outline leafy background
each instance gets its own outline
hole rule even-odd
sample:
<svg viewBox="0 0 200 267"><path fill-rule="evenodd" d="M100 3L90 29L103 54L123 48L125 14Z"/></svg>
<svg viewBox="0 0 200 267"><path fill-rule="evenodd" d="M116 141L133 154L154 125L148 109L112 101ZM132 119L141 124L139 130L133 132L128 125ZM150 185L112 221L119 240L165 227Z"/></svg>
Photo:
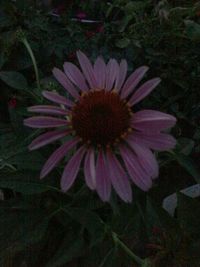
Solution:
<svg viewBox="0 0 200 267"><path fill-rule="evenodd" d="M0 0L0 154L0 266L11 267L85 267L129 267L137 266L127 251L121 244L119 240L141 258L149 259L150 266L161 267L200 267L200 204L199 199L192 199L178 192L178 204L173 218L162 207L162 200L170 194L200 181L200 89L200 2L189 0L146 0L136 1L124 0L102 1L40 1L26 0L8 1ZM45 88L60 90L59 86L52 77L51 69L56 66L61 68L64 61L69 60L76 64L75 51L79 49L88 54L93 61L100 53L107 59L111 57L128 59L129 72L143 64L150 66L149 77L158 76L162 77L162 83L154 93L142 103L141 107L151 108L170 113L177 117L178 123L172 132L178 141L176 149L171 153L159 153L157 157L160 165L160 175L153 187L147 194L134 187L134 200L132 204L123 204L113 193L110 204L101 203L96 194L88 190L84 184L81 173L75 185L67 194L60 193L59 182L62 166L58 167L49 177L42 181L39 180L38 174L46 158L57 145L29 153L27 146L38 133L24 127L22 121L28 114L26 109L28 105L42 103L41 90ZM23 42L23 37L27 40L35 56L39 70L40 86L36 83L36 78L32 60ZM97 23L83 23L78 19L80 12L85 13L86 19L97 20ZM56 13L60 16L51 15L52 10Z"/></svg>

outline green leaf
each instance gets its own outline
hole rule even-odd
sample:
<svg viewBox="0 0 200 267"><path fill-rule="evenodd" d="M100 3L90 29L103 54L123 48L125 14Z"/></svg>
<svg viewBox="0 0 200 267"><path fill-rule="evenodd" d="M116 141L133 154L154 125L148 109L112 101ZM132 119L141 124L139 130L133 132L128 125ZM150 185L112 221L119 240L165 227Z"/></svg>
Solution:
<svg viewBox="0 0 200 267"><path fill-rule="evenodd" d="M177 148L178 146L180 147L179 150L181 153L187 156L187 155L191 154L192 150L193 150L195 143L192 139L186 138L180 138L178 139L178 143Z"/></svg>
<svg viewBox="0 0 200 267"><path fill-rule="evenodd" d="M67 212L70 217L82 225L83 228L86 228L90 235L91 239L90 246L92 246L97 243L102 241L104 237L105 231L105 227L102 220L100 218L96 213L91 211L80 208L64 208L65 212Z"/></svg>
<svg viewBox="0 0 200 267"><path fill-rule="evenodd" d="M11 164L16 165L19 169L24 170L40 170L44 161L44 159L38 151L31 152L27 151L22 151L20 154L20 152L12 156L12 154L9 158L5 159L5 162Z"/></svg>
<svg viewBox="0 0 200 267"><path fill-rule="evenodd" d="M63 265L67 263L73 259L78 257L81 256L84 248L84 243L83 239L79 236L78 236L73 240L69 240L69 238L68 237L64 239L62 243L57 252L47 265L44 267L58 267Z"/></svg>
<svg viewBox="0 0 200 267"><path fill-rule="evenodd" d="M200 202L196 199L191 198L181 193L179 193L177 194L178 198L177 211L178 221L179 219L180 224L185 231L197 237L198 235L200 238L200 215L199 217L200 211Z"/></svg>
<svg viewBox="0 0 200 267"><path fill-rule="evenodd" d="M132 14L134 12L140 12L144 10L148 3L148 1L144 1L146 0L142 1L128 1L128 3L126 5L124 9L127 14Z"/></svg>
<svg viewBox="0 0 200 267"><path fill-rule="evenodd" d="M200 173L192 160L192 159L187 156L185 156L185 155L174 152L173 151L173 156L178 162L181 166L185 168L190 175L194 178L197 183L200 183Z"/></svg>
<svg viewBox="0 0 200 267"><path fill-rule="evenodd" d="M120 39L115 42L116 46L120 48L124 48L128 46L130 43L130 39L126 38L125 36L124 38Z"/></svg>
<svg viewBox="0 0 200 267"><path fill-rule="evenodd" d="M0 74L0 79L6 83L9 86L16 89L22 90L26 90L28 86L27 81L24 76L20 73L13 71L1 71Z"/></svg>
<svg viewBox="0 0 200 267"><path fill-rule="evenodd" d="M15 210L15 209L11 207L8 209L0 209L0 228L4 230L0 234L0 256L5 255L5 253L12 253L12 255L17 252L21 251L29 245L33 244L41 240L44 236L46 232L48 225L49 218L45 215L43 210L35 209L34 210L22 211Z"/></svg>
<svg viewBox="0 0 200 267"><path fill-rule="evenodd" d="M146 209L146 224L148 235L151 236L152 234L152 228L155 226L160 228L166 231L177 230L178 228L175 219L174 219L160 206L156 203L149 197L147 198Z"/></svg>
<svg viewBox="0 0 200 267"><path fill-rule="evenodd" d="M12 173L2 173L0 179L0 188L5 188L13 190L17 192L19 192L26 195L37 194L52 190L55 191L60 191L57 188L43 182L39 180L39 177L33 178L33 173L31 176L29 173L23 172L16 172Z"/></svg>
<svg viewBox="0 0 200 267"><path fill-rule="evenodd" d="M2 67L6 61L6 60L5 56L3 52L1 52L0 55L0 68L2 68Z"/></svg>
<svg viewBox="0 0 200 267"><path fill-rule="evenodd" d="M118 31L120 32L124 32L124 31L128 25L129 23L133 18L133 14L125 16L123 20L121 21L120 22L119 28Z"/></svg>
<svg viewBox="0 0 200 267"><path fill-rule="evenodd" d="M200 26L199 24L194 22L195 21L188 20L183 21L185 22L186 28L186 32L189 38L193 40L200 40Z"/></svg>

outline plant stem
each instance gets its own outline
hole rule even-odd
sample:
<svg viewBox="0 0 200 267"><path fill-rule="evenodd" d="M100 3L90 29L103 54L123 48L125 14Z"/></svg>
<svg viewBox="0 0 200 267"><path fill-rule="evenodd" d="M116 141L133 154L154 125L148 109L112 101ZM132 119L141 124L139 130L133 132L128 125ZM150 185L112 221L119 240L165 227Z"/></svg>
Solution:
<svg viewBox="0 0 200 267"><path fill-rule="evenodd" d="M37 86L39 90L41 89L40 85L39 74L37 65L36 60L30 45L27 40L26 37L22 37L24 38L21 38L21 40L27 49L28 52L31 58L34 68L36 78Z"/></svg>
<svg viewBox="0 0 200 267"><path fill-rule="evenodd" d="M123 249L126 254L130 256L129 257L133 259L135 262L141 266L144 265L145 261L145 260L142 259L133 253L124 243L120 240L115 232L112 232L112 236L115 243L117 245L121 247L121 249Z"/></svg>

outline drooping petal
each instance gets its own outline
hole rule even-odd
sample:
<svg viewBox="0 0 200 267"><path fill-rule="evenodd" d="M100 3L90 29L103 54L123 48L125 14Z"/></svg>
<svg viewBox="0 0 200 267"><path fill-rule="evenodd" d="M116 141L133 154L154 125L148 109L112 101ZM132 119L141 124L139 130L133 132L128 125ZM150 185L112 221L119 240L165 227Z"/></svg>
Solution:
<svg viewBox="0 0 200 267"><path fill-rule="evenodd" d="M46 145L63 137L67 136L67 135L69 132L69 130L65 130L67 129L63 130L56 130L47 132L39 136L33 140L29 146L30 151L31 150L34 150Z"/></svg>
<svg viewBox="0 0 200 267"><path fill-rule="evenodd" d="M35 105L37 106L32 106L27 109L30 112L40 113L56 115L66 115L70 112L67 110L56 106L44 105Z"/></svg>
<svg viewBox="0 0 200 267"><path fill-rule="evenodd" d="M24 125L25 125L32 128L50 128L63 126L67 126L68 123L67 120L57 118L46 116L33 116L35 117L31 117L24 120Z"/></svg>
<svg viewBox="0 0 200 267"><path fill-rule="evenodd" d="M48 159L44 165L42 169L40 174L40 178L44 178L49 172L57 166L57 165L64 157L68 152L71 149L77 144L79 140L78 138L75 138L67 142L62 145L56 150L53 153Z"/></svg>
<svg viewBox="0 0 200 267"><path fill-rule="evenodd" d="M127 61L123 59L124 60L121 60L119 67L119 73L116 80L115 85L115 89L119 92L121 88L124 83L127 73L128 65L127 66Z"/></svg>
<svg viewBox="0 0 200 267"><path fill-rule="evenodd" d="M136 87L142 79L145 74L148 70L149 68L146 66L142 66L135 70L129 77L125 83L123 87L121 92L121 96L122 98L126 98L129 94L131 94Z"/></svg>
<svg viewBox="0 0 200 267"><path fill-rule="evenodd" d="M42 90L42 95L47 99L53 102L64 105L68 107L72 107L74 104L73 102L66 98L60 95L56 92L52 92L44 90L43 92Z"/></svg>
<svg viewBox="0 0 200 267"><path fill-rule="evenodd" d="M124 170L119 162L113 153L109 150L108 149L106 155L107 159L107 163L109 170L111 182L115 190L120 197L120 198L126 202L131 202L132 200L132 190L127 176Z"/></svg>
<svg viewBox="0 0 200 267"><path fill-rule="evenodd" d="M77 54L78 59L82 70L89 84L91 89L93 89L97 88L97 84L92 65L90 61L86 55L80 51L78 51Z"/></svg>
<svg viewBox="0 0 200 267"><path fill-rule="evenodd" d="M96 186L96 178L95 163L95 159L94 150L95 149L91 148L87 151L86 157L85 155L84 166L84 174L86 183L91 190L94 190Z"/></svg>
<svg viewBox="0 0 200 267"><path fill-rule="evenodd" d="M85 79L83 75L79 69L73 64L69 62L65 62L67 63L64 63L64 70L69 79L82 91L88 91L89 89L85 81Z"/></svg>
<svg viewBox="0 0 200 267"><path fill-rule="evenodd" d="M152 185L152 181L149 175L144 171L139 163L138 159L131 149L130 149L124 145L122 145L119 147L121 156L124 162L129 175L133 182L135 184L141 189L144 191L148 191L151 187Z"/></svg>
<svg viewBox="0 0 200 267"><path fill-rule="evenodd" d="M71 187L75 180L79 171L80 165L84 155L86 151L86 149L83 145L82 147L80 147L68 162L66 166L65 167L61 180L61 187L64 192L65 192Z"/></svg>
<svg viewBox="0 0 200 267"><path fill-rule="evenodd" d="M165 129L170 128L174 126L176 122L176 118L174 116L164 113L158 111L150 110L143 110L133 114L131 121L131 127L133 127L133 128L141 131L146 133L157 132Z"/></svg>
<svg viewBox="0 0 200 267"><path fill-rule="evenodd" d="M109 201L111 192L111 185L110 176L107 165L106 166L105 158L101 149L98 154L96 170L96 188L97 192L102 200L105 201Z"/></svg>
<svg viewBox="0 0 200 267"><path fill-rule="evenodd" d="M109 91L113 88L113 85L118 76L119 72L119 66L116 60L114 59L110 59L107 65L106 70L106 80L105 89Z"/></svg>
<svg viewBox="0 0 200 267"><path fill-rule="evenodd" d="M104 89L105 87L106 71L106 65L104 61L101 57L98 57L94 64L94 72L96 79L98 88L100 89Z"/></svg>
<svg viewBox="0 0 200 267"><path fill-rule="evenodd" d="M169 134L165 133L146 134L146 133L139 132L134 132L133 134L128 137L128 139L129 139L144 145L154 150L162 151L166 151L174 148L176 144L176 141L174 137Z"/></svg>
<svg viewBox="0 0 200 267"><path fill-rule="evenodd" d="M132 149L133 149L137 156L140 164L143 168L146 173L149 174L150 177L154 178L158 177L159 169L159 167L155 157L149 148L148 148L143 145L136 143L137 142L127 140L128 143Z"/></svg>
<svg viewBox="0 0 200 267"><path fill-rule="evenodd" d="M146 82L140 87L137 90L134 94L129 101L130 105L132 106L139 102L140 101L144 98L149 94L150 94L153 89L160 83L161 79L159 78L154 78Z"/></svg>
<svg viewBox="0 0 200 267"><path fill-rule="evenodd" d="M58 68L54 68L53 71L52 70L54 76L58 81L68 92L70 94L76 99L79 99L79 94L73 85L69 80L65 74L60 70Z"/></svg>

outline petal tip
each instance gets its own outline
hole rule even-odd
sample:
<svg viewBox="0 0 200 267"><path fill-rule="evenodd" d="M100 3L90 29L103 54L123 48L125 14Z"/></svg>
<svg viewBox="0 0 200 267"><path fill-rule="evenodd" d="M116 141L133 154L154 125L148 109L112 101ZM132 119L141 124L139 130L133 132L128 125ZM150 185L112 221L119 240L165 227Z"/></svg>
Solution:
<svg viewBox="0 0 200 267"><path fill-rule="evenodd" d="M40 174L39 178L42 179L47 175L45 174L47 173L43 172L43 169Z"/></svg>

